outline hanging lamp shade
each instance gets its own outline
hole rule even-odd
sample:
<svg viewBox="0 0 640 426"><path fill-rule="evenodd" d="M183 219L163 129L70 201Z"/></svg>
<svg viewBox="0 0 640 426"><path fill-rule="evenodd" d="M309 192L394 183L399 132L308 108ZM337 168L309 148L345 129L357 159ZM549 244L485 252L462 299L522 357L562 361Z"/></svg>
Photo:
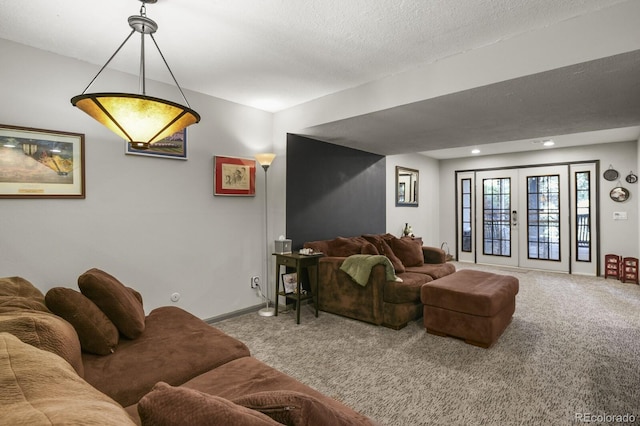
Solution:
<svg viewBox="0 0 640 426"><path fill-rule="evenodd" d="M148 149L150 145L167 137L191 125L200 121L200 115L189 106L185 96L156 42L153 36L158 27L156 23L146 16L145 3L156 3L158 0L139 0L143 3L139 16L129 16L128 21L132 30L125 40L80 95L74 96L71 100L72 105L78 108L130 143L133 148L140 150ZM85 93L135 32L141 33L140 84L141 94L121 93L114 92L108 93ZM150 36L156 47L184 100L187 106L174 102L146 95L145 68L145 35Z"/></svg>
<svg viewBox="0 0 640 426"><path fill-rule="evenodd" d="M143 95L120 93L94 93L75 96L71 99L72 104L132 144L133 148L140 149L148 148L150 144L161 140L181 130L190 125L200 121L200 115L192 109L170 101Z"/></svg>

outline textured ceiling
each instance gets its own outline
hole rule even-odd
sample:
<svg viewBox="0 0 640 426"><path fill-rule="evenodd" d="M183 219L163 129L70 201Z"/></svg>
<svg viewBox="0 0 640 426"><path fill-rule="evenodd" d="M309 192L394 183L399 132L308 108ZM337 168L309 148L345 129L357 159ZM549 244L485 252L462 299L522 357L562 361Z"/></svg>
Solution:
<svg viewBox="0 0 640 426"><path fill-rule="evenodd" d="M475 49L607 7L624 0L258 0L160 0L147 6L147 15L160 25L155 37L182 87L265 110L276 111L463 52ZM0 37L92 63L102 65L130 31L126 17L138 14L141 3L136 0L27 0L0 0ZM139 45L130 41L110 67L138 74ZM148 78L172 83L168 72L149 54Z"/></svg>
<svg viewBox="0 0 640 426"><path fill-rule="evenodd" d="M147 15L160 25L156 38L181 87L238 103L274 112L337 92L530 33L619 4L638 0L397 0L161 0L147 6ZM624 137L638 137L640 123L638 113L638 56L635 52L462 92L308 129L304 133L351 147L385 154L429 151L437 158L465 155L457 147L631 126ZM28 0L0 0L0 37L101 66L130 32L126 17L138 14L141 4L138 0ZM109 67L137 75L139 70L139 43L129 42ZM172 83L171 78L158 56L148 50L147 78ZM515 151L515 144L499 148Z"/></svg>
<svg viewBox="0 0 640 426"><path fill-rule="evenodd" d="M640 51L631 52L485 86L306 129L298 133L329 142L385 155L438 150L528 139L539 142L540 138L552 138L556 136L636 126L640 126ZM531 141L525 141L532 150ZM432 153L439 158L448 157Z"/></svg>

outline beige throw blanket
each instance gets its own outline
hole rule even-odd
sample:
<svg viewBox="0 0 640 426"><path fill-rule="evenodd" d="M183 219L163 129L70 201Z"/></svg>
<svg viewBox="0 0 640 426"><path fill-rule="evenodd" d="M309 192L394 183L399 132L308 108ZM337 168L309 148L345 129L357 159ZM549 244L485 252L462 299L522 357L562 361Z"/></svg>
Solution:
<svg viewBox="0 0 640 426"><path fill-rule="evenodd" d="M376 265L381 264L385 267L386 277L387 281L403 282L400 278L395 275L395 271L390 261L386 256L380 255L370 255L358 254L347 257L343 262L340 269L352 277L352 279L363 287L367 285L372 268Z"/></svg>

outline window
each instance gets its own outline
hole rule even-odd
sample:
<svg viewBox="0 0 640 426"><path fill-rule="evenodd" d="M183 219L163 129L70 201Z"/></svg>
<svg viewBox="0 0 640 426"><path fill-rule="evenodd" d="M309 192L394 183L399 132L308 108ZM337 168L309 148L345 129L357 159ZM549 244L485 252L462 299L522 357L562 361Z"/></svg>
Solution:
<svg viewBox="0 0 640 426"><path fill-rule="evenodd" d="M576 256L576 260L582 262L591 262L591 242L590 238L591 220L590 187L590 171L575 172L576 187L574 211L576 215L576 230L575 234L577 251Z"/></svg>
<svg viewBox="0 0 640 426"><path fill-rule="evenodd" d="M471 186L471 179L466 178L461 180L461 187L462 189L461 194L462 198L461 202L462 222L462 252L472 252L472 232L473 232L471 219L472 215L472 206L471 199L472 201Z"/></svg>
<svg viewBox="0 0 640 426"><path fill-rule="evenodd" d="M560 208L559 175L550 175L546 176L527 176L527 237L528 259L536 259L560 261Z"/></svg>
<svg viewBox="0 0 640 426"><path fill-rule="evenodd" d="M483 179L483 253L486 255L493 255L511 257L511 251L510 194L511 182L510 178L497 178L493 179Z"/></svg>

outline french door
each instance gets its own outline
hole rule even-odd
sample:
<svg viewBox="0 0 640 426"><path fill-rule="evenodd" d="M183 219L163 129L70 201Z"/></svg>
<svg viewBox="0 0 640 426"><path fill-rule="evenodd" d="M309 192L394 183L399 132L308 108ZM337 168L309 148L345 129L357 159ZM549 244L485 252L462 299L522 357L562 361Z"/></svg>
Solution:
<svg viewBox="0 0 640 426"><path fill-rule="evenodd" d="M595 164L561 165L457 173L458 260L553 271L582 273L595 275L597 266L594 241L595 230Z"/></svg>

